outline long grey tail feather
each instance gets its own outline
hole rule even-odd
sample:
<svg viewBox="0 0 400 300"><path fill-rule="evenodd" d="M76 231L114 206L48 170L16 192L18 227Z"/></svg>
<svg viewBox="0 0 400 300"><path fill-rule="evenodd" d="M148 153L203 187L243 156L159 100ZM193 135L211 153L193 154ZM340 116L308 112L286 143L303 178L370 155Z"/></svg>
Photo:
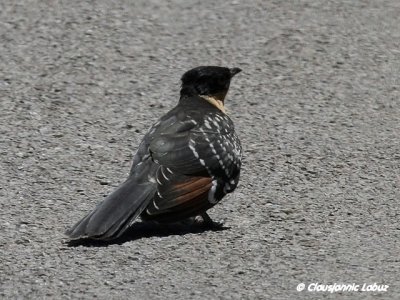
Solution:
<svg viewBox="0 0 400 300"><path fill-rule="evenodd" d="M120 236L135 220L145 208L153 197L156 190L154 183L148 182L138 182L137 177L131 176L112 193L108 197L98 204L96 208L70 229L65 232L72 239L88 238L106 240L116 238Z"/></svg>

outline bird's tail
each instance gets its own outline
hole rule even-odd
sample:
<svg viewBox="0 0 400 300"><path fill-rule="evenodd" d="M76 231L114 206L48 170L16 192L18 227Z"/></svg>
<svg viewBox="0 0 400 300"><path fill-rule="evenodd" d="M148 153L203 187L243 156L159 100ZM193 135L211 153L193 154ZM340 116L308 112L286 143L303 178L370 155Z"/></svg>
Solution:
<svg viewBox="0 0 400 300"><path fill-rule="evenodd" d="M155 192L155 184L149 181L145 182L138 180L137 176L132 175L102 202L98 204L96 208L65 233L72 239L90 238L92 239L107 240L117 238L132 224L145 208L153 197Z"/></svg>

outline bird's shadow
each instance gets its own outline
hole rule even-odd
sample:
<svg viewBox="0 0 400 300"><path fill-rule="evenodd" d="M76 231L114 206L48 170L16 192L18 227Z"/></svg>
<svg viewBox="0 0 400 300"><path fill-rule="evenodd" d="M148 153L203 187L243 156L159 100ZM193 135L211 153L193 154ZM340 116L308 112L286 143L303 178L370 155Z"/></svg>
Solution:
<svg viewBox="0 0 400 300"><path fill-rule="evenodd" d="M67 246L72 247L84 246L89 247L106 247L110 245L119 244L123 244L126 242L138 240L143 238L158 237L165 237L175 235L181 235L197 233L201 233L209 231L223 231L231 228L223 225L217 226L210 226L206 227L202 226L197 226L181 224L159 224L148 222L140 222L136 223L122 235L116 239L105 241L100 240L88 239L71 240L67 242Z"/></svg>

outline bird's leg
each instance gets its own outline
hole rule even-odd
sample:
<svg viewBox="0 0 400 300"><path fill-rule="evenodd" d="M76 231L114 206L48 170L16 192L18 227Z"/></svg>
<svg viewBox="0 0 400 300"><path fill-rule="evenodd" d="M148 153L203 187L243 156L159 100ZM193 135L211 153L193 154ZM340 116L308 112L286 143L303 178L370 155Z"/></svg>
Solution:
<svg viewBox="0 0 400 300"><path fill-rule="evenodd" d="M208 229L213 229L217 230L220 229L224 229L224 222L222 221L213 221L209 215L205 212L201 214L196 216L190 217L184 220L178 222L181 224L188 226L194 226L199 228Z"/></svg>
<svg viewBox="0 0 400 300"><path fill-rule="evenodd" d="M199 225L202 227L209 228L218 229L223 228L224 223L221 221L213 221L209 215L205 212L200 215L196 216L194 220L194 224Z"/></svg>

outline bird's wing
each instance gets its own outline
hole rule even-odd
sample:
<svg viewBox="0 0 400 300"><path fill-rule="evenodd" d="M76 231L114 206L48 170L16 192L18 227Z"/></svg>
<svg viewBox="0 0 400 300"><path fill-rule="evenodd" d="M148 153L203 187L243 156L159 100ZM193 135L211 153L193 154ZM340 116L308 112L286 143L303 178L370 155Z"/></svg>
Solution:
<svg viewBox="0 0 400 300"><path fill-rule="evenodd" d="M149 145L149 149L154 162L160 165L156 175L157 187L158 191L153 200L146 209L146 215L155 216L159 220L165 216L165 220L178 219L193 215L200 211L205 211L219 201L227 193L232 192L235 188L239 179L241 150L239 141L233 131L222 118L214 120L212 125L208 120L203 123L188 118L181 121L177 121L167 128L163 126L156 130Z"/></svg>
<svg viewBox="0 0 400 300"><path fill-rule="evenodd" d="M233 127L229 127L224 120L216 121L210 127L210 122L199 124L195 121L191 119L179 122L181 126L176 125L169 128L160 127L155 133L149 145L150 154L155 162L179 173L187 175L208 175L212 177L225 179L232 178L240 168L241 160L241 148L239 140L234 132Z"/></svg>
<svg viewBox="0 0 400 300"><path fill-rule="evenodd" d="M171 222L181 220L191 216L193 216L205 211L215 204L208 201L208 194L213 185L211 177L195 176L188 176L172 172L172 170L165 167L160 167L157 173L158 190L152 201L147 207L143 215L144 219L154 219L163 222Z"/></svg>

